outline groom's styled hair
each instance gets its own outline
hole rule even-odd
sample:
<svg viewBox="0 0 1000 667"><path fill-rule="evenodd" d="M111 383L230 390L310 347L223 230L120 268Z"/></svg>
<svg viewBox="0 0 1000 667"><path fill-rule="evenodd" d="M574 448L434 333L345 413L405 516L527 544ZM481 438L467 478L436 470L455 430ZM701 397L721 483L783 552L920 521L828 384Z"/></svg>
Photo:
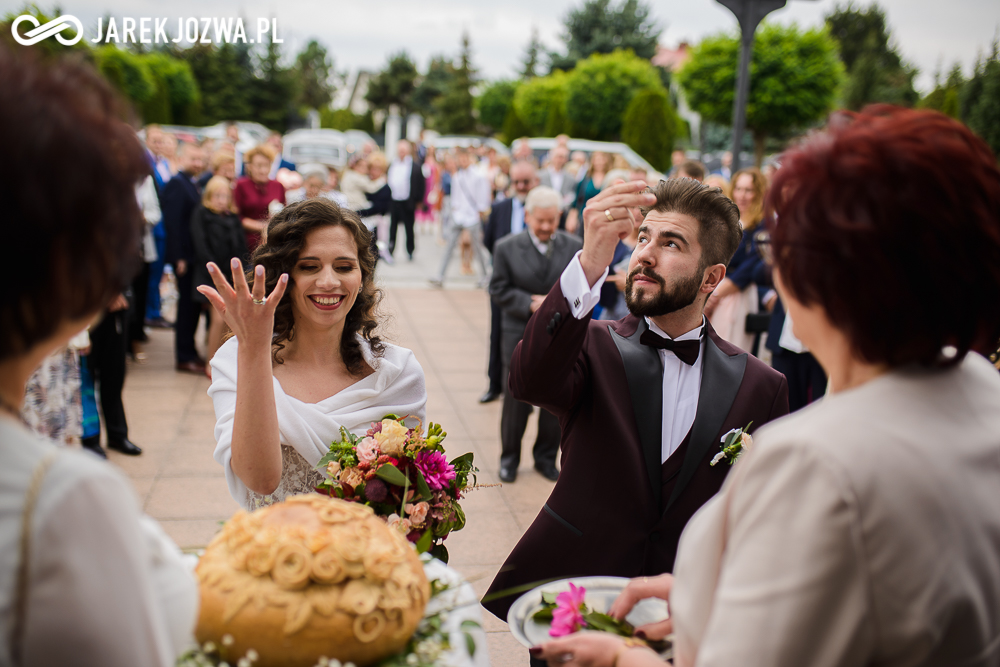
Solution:
<svg viewBox="0 0 1000 667"><path fill-rule="evenodd" d="M654 205L640 209L644 216L651 211L674 212L691 216L699 221L699 243L702 249L701 268L717 264L728 265L739 245L743 235L737 205L717 187L711 187L689 178L661 179L656 186L648 189L658 199Z"/></svg>

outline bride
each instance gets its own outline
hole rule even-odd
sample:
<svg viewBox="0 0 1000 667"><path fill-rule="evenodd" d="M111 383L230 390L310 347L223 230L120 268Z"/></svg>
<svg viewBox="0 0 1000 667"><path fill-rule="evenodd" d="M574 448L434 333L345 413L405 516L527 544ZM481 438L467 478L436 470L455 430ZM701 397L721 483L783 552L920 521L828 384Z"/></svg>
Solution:
<svg viewBox="0 0 1000 667"><path fill-rule="evenodd" d="M373 281L374 260L367 230L355 213L324 199L311 199L283 208L269 223L265 240L253 253L245 276L239 259L232 258L233 286L216 264L207 265L216 288L199 287L234 333L211 360L212 384L209 390L217 417L215 459L224 467L231 495L248 511L311 490L324 478L314 467L343 428L359 434L390 412L424 420L426 397L424 374L412 351L382 341L377 334L377 310L382 294Z"/></svg>

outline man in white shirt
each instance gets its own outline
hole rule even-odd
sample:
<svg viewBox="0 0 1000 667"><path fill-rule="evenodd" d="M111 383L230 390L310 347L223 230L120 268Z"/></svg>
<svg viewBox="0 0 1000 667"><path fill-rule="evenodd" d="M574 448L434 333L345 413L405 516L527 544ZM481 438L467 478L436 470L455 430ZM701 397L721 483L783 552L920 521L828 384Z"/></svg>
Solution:
<svg viewBox="0 0 1000 667"><path fill-rule="evenodd" d="M472 158L468 149L459 148L457 152L458 169L452 177L451 192L451 210L452 224L449 239L439 272L429 283L440 288L453 252L463 232L467 232L471 237L474 254L481 271L480 284L484 286L488 278L488 271L481 236L481 223L484 216L490 211L491 201L491 189L489 181L480 171L472 167Z"/></svg>
<svg viewBox="0 0 1000 667"><path fill-rule="evenodd" d="M738 208L718 191L690 179L662 180L651 193L641 180L613 185L589 201L584 211L585 243L531 318L511 360L508 390L514 398L545 408L560 418L562 467L558 481L544 508L510 555L490 588L499 595L484 606L503 619L515 597L501 593L535 581L594 575L634 577L671 571L679 537L690 516L719 489L730 466L710 464L724 435L732 429L755 428L788 412L787 383L782 375L718 337L703 315L706 300L721 282L741 237ZM626 285L627 317L614 322L590 320L618 242L632 230L632 207L642 207L645 216L629 266Z"/></svg>
<svg viewBox="0 0 1000 667"><path fill-rule="evenodd" d="M565 213L575 196L577 182L575 175L566 170L569 157L569 152L567 148L558 145L552 149L548 166L539 173L540 184L551 187L559 193L561 198L560 212Z"/></svg>
<svg viewBox="0 0 1000 667"><path fill-rule="evenodd" d="M392 196L390 207L390 225L388 247L388 253L391 258L395 248L398 226L401 222L404 226L406 235L406 251L411 262L415 248L414 227L416 205L424 198L425 179L423 175L421 165L411 157L412 149L410 142L402 139L397 145L397 156L388 167L387 180Z"/></svg>

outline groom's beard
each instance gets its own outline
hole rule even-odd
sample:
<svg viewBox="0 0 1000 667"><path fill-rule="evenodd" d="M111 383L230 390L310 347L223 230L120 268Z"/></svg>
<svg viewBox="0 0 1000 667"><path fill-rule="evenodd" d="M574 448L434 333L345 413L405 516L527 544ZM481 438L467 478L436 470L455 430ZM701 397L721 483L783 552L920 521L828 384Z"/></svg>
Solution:
<svg viewBox="0 0 1000 667"><path fill-rule="evenodd" d="M664 279L650 268L641 265L629 273L626 281L625 298L629 311L636 316L655 317L675 312L689 306L697 299L701 285L703 271L700 267L691 275L679 279L672 289L668 290ZM646 287L642 294L634 288L634 276L641 274L656 281L660 289L652 295L648 294L650 288Z"/></svg>

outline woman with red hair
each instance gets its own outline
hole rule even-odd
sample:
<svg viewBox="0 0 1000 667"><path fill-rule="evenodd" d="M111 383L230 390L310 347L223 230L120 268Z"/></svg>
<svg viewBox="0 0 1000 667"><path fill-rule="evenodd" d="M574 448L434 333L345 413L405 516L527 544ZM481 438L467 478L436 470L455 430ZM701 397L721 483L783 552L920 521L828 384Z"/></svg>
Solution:
<svg viewBox="0 0 1000 667"><path fill-rule="evenodd" d="M680 541L674 574L632 582L610 611L620 617L641 597L669 597L672 619L640 630L652 638L673 629L675 665L720 666L1000 665L1000 377L987 358L1000 336L1000 169L988 146L962 124L939 113L875 105L858 114L837 114L828 128L786 155L769 194L777 221L772 233L775 284L794 323L794 333L812 352L829 376L830 392L824 399L760 429L721 489L689 522ZM607 635L580 635L550 642L535 652L555 663L577 665L662 665L652 652Z"/></svg>

